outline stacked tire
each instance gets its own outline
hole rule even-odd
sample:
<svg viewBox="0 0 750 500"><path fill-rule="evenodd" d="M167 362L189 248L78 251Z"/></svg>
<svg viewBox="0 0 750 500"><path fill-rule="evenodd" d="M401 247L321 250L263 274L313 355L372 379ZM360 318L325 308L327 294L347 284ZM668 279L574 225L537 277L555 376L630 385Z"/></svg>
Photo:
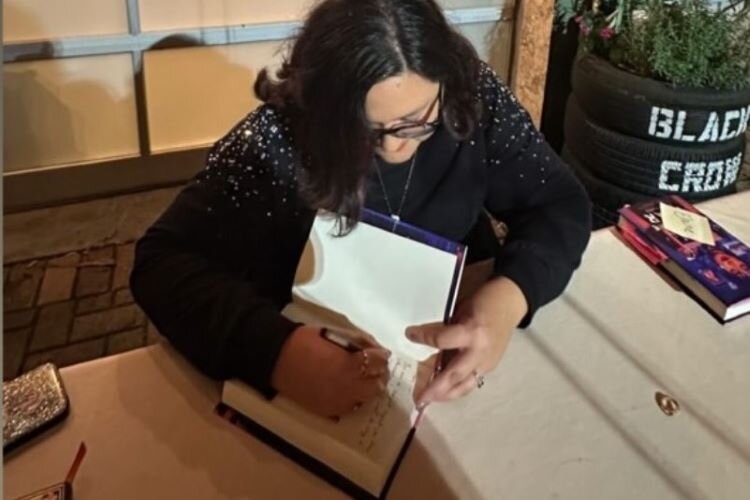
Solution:
<svg viewBox="0 0 750 500"><path fill-rule="evenodd" d="M745 151L745 135L750 117L750 88L735 91L683 88L628 73L595 56L587 55L575 61L572 76L572 93L567 103L564 127L565 143L562 154L589 192L593 205L594 226L598 228L617 223L617 209L626 204L675 193L692 202L699 202L734 192Z"/></svg>

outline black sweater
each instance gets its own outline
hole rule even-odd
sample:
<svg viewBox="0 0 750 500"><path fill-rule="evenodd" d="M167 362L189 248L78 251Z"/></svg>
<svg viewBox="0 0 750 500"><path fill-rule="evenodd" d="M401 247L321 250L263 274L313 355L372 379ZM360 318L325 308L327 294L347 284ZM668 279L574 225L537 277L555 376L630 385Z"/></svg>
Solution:
<svg viewBox="0 0 750 500"><path fill-rule="evenodd" d="M217 379L240 377L269 396L274 393L270 385L271 373L284 341L297 325L278 313L289 300L295 269L315 214L298 196L297 181L300 153L294 146L287 117L267 104L252 112L210 150L205 168L190 182L138 243L131 285L135 299L163 335L204 373ZM521 326L527 325L536 310L562 293L582 255L590 235L590 206L584 190L534 127L527 113L489 67L484 66L477 94L484 111L480 124L468 140L457 141L442 127L419 147L410 188L401 215L403 220L457 241L466 241L485 211L507 224L509 233L504 245L496 249L496 275L511 278L523 291L530 310ZM392 206L400 202L409 165L382 167L383 179ZM368 180L367 207L387 212L377 175Z"/></svg>

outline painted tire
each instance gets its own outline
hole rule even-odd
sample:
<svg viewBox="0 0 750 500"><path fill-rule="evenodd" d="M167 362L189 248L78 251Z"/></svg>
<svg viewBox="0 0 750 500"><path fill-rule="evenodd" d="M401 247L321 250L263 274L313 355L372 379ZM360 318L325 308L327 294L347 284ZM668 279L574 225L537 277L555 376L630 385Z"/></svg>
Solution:
<svg viewBox="0 0 750 500"><path fill-rule="evenodd" d="M587 116L602 127L630 136L667 144L689 146L721 143L743 136L750 120L750 88L734 91L678 87L652 79L640 77L617 68L603 59L591 55L587 55L575 61L572 73L572 84L573 92Z"/></svg>
<svg viewBox="0 0 750 500"><path fill-rule="evenodd" d="M565 146L561 155L563 159L571 168L586 189L592 202L592 212L594 225L596 229L616 223L618 216L617 211L624 205L646 200L651 198L641 193L630 191L619 186L611 184L594 176Z"/></svg>
<svg viewBox="0 0 750 500"><path fill-rule="evenodd" d="M644 195L659 196L666 194L677 194L691 200L703 200L735 192L735 184L741 169L746 142L744 136L722 143L688 147L661 144L613 132L594 123L584 114L575 97L571 96L566 110L565 123L566 147L594 176L606 182Z"/></svg>

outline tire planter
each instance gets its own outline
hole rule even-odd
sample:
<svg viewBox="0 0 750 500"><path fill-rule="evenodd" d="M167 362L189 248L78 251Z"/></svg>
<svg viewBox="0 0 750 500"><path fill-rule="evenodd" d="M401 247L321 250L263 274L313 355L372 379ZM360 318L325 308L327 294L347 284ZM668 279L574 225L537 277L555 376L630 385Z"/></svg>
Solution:
<svg viewBox="0 0 750 500"><path fill-rule="evenodd" d="M666 194L677 194L689 200L698 201L732 193L741 168L746 143L744 135L721 143L690 147L661 144L611 131L594 123L582 110L577 96L571 96L566 109L565 122L566 145L572 155L593 175L601 180L644 195L659 196Z"/></svg>
<svg viewBox="0 0 750 500"><path fill-rule="evenodd" d="M563 159L571 168L586 189L592 202L592 222L593 230L616 224L619 216L618 211L623 205L649 199L650 197L637 192L631 191L597 178L572 154L568 148L564 147L561 155Z"/></svg>
<svg viewBox="0 0 750 500"><path fill-rule="evenodd" d="M605 128L629 136L667 144L689 146L721 143L742 137L747 129L750 118L750 88L734 91L720 91L709 89L677 87L667 83L635 75L619 69L603 59L587 54L575 62L572 73L572 87L582 109L590 119Z"/></svg>

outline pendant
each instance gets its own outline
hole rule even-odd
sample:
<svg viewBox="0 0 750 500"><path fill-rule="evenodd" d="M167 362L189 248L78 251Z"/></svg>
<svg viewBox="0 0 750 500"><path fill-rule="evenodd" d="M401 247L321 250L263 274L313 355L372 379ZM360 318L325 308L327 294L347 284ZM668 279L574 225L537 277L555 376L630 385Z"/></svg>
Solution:
<svg viewBox="0 0 750 500"><path fill-rule="evenodd" d="M400 221L400 219L399 215L393 214L391 214L391 217L393 221L393 225L391 231L391 232L395 232L396 228L398 225Z"/></svg>

